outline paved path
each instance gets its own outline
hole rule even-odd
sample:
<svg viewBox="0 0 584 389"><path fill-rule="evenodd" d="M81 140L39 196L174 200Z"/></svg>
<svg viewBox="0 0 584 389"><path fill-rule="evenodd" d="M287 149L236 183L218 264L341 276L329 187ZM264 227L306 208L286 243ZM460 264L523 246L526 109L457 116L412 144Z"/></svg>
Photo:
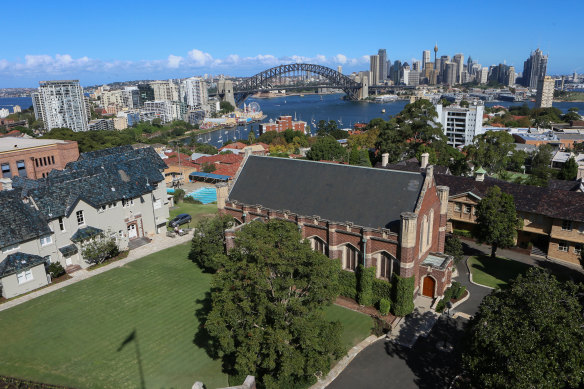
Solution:
<svg viewBox="0 0 584 389"><path fill-rule="evenodd" d="M491 293L492 289L471 283L469 271L466 262L469 256L464 256L462 260L457 265L458 276L454 280L459 282L466 287L470 294L469 298L451 311L451 315L457 312L462 312L471 316L475 315L481 302L485 296Z"/></svg>
<svg viewBox="0 0 584 389"><path fill-rule="evenodd" d="M192 239L192 233L182 236L178 236L174 238L167 237L166 234L161 234L155 235L150 243L132 250L126 258L109 264L92 271L84 269L78 271L71 274L72 278L62 282L54 284L6 302L0 305L0 311L8 309L23 303L86 279L108 271L112 269L121 267L128 263L132 262L143 257L157 252L176 245L188 242Z"/></svg>
<svg viewBox="0 0 584 389"><path fill-rule="evenodd" d="M430 309L432 301L431 299L420 296L414 300L415 305L414 312L408 315L404 318L400 318L396 325L395 322L390 336L391 341L404 347L411 348L420 336L427 336L432 329L437 319L441 315Z"/></svg>
<svg viewBox="0 0 584 389"><path fill-rule="evenodd" d="M428 337L420 337L411 349L387 340L379 340L362 351L337 378L328 387L329 389L382 388L447 388L459 371L460 361L457 348L463 333L463 326L466 321L462 319L456 320L440 316ZM445 340L454 347L452 351L444 351L438 348L438 344Z"/></svg>

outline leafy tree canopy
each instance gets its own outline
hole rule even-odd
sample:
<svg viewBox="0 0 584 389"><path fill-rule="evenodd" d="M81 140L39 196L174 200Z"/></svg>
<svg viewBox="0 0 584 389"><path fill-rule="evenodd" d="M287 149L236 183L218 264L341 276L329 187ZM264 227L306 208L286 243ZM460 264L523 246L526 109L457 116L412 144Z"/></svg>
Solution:
<svg viewBox="0 0 584 389"><path fill-rule="evenodd" d="M497 186L493 186L488 191L486 196L479 201L476 210L476 221L478 225L476 233L479 242L491 245L491 257L495 259L497 247L504 248L514 246L517 229L522 228L522 221L517 215L513 197L512 195L505 193Z"/></svg>
<svg viewBox="0 0 584 389"><path fill-rule="evenodd" d="M318 375L327 373L332 361L342 356L345 351L341 344L341 323L327 321L323 318L323 307L332 303L338 292L339 264L320 253L313 251L307 241L303 240L294 224L277 219L265 223L255 222L248 224L237 233L234 248L229 254L224 266L213 277L212 308L204 325L223 357L224 365L238 376L253 375L258 379L260 387L271 388L291 387L296 383L302 382L313 383Z"/></svg>
<svg viewBox="0 0 584 389"><path fill-rule="evenodd" d="M323 137L319 137L316 142L312 145L310 150L307 153L307 159L317 161L321 160L340 161L344 161L347 157L347 150L340 145L334 137L328 135Z"/></svg>
<svg viewBox="0 0 584 389"><path fill-rule="evenodd" d="M552 146L547 144L539 145L537 152L533 156L531 162L531 172L534 179L533 184L545 186L550 178L552 173L551 164L553 150Z"/></svg>
<svg viewBox="0 0 584 389"><path fill-rule="evenodd" d="M476 166L481 166L491 172L499 172L507 166L509 158L508 155L514 148L514 140L511 134L504 131L488 131L479 136L475 137L474 144L465 147L468 157Z"/></svg>
<svg viewBox="0 0 584 389"><path fill-rule="evenodd" d="M577 176L578 170L578 164L573 156L568 159L568 160L563 166L558 175L559 180L560 179L567 180L575 180Z"/></svg>
<svg viewBox="0 0 584 389"><path fill-rule="evenodd" d="M233 218L227 215L220 215L213 218L205 218L198 222L196 226L189 254L189 259L197 264L202 268L207 271L213 272L220 268L225 262L226 258L224 246L224 241L225 237L224 230L232 226L233 222Z"/></svg>
<svg viewBox="0 0 584 389"><path fill-rule="evenodd" d="M525 275L521 275L506 289L496 291L484 298L475 317L471 320L463 360L465 368L469 373L475 387L486 388L580 388L584 383L584 331L583 308L578 296L578 288L570 282L560 282L543 270L533 268Z"/></svg>

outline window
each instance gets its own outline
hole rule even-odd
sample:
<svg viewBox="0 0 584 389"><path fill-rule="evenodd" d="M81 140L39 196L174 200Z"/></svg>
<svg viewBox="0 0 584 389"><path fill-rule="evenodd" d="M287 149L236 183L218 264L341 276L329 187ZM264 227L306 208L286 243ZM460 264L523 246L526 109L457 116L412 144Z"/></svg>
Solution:
<svg viewBox="0 0 584 389"><path fill-rule="evenodd" d="M471 213L471 207L472 209L471 205L465 205L464 209L464 213L469 214Z"/></svg>
<svg viewBox="0 0 584 389"><path fill-rule="evenodd" d="M567 242L563 241L561 241L558 243L558 247L559 251L565 252L569 252L568 251L569 246L568 246Z"/></svg>
<svg viewBox="0 0 584 389"><path fill-rule="evenodd" d="M461 212L462 210L462 204L460 203L455 203L455 211L457 212Z"/></svg>
<svg viewBox="0 0 584 389"><path fill-rule="evenodd" d="M312 242L313 250L321 253L327 255L326 244L320 239L316 237L312 239Z"/></svg>
<svg viewBox="0 0 584 389"><path fill-rule="evenodd" d="M5 253L11 252L19 249L21 247L17 244L9 246L2 248L2 252Z"/></svg>
<svg viewBox="0 0 584 389"><path fill-rule="evenodd" d="M135 205L134 204L133 199L122 199L122 205L124 208Z"/></svg>
<svg viewBox="0 0 584 389"><path fill-rule="evenodd" d="M62 217L58 217L60 218L58 219L60 231L65 231L64 221Z"/></svg>
<svg viewBox="0 0 584 389"><path fill-rule="evenodd" d="M12 176L9 163L3 163L1 164L2 176L4 178L12 178Z"/></svg>
<svg viewBox="0 0 584 389"><path fill-rule="evenodd" d="M388 278L386 279L391 280L393 274L399 270L399 264L397 260L387 253L383 252L380 256L380 262L379 267L380 269L379 276L383 278Z"/></svg>
<svg viewBox="0 0 584 389"><path fill-rule="evenodd" d="M571 231L572 229L572 222L568 220L564 220L562 223L562 230L565 231Z"/></svg>
<svg viewBox="0 0 584 389"><path fill-rule="evenodd" d="M581 254L582 250L582 244L576 244L574 247L574 253L578 255Z"/></svg>
<svg viewBox="0 0 584 389"><path fill-rule="evenodd" d="M154 203L153 205L154 209L158 209L162 207L162 204L161 199L155 199Z"/></svg>
<svg viewBox="0 0 584 389"><path fill-rule="evenodd" d="M18 173L19 176L22 177L27 177L27 174L24 160L21 160L16 162Z"/></svg>
<svg viewBox="0 0 584 389"><path fill-rule="evenodd" d="M49 157L51 158L51 164L55 164L55 161L54 156Z"/></svg>
<svg viewBox="0 0 584 389"><path fill-rule="evenodd" d="M29 269L17 274L17 276L18 284L22 284L29 281L33 280L33 275L31 269Z"/></svg>
<svg viewBox="0 0 584 389"><path fill-rule="evenodd" d="M345 255L344 268L348 270L355 270L357 265L358 252L357 249L352 246L348 245L345 246L344 255Z"/></svg>
<svg viewBox="0 0 584 389"><path fill-rule="evenodd" d="M41 239L40 240L41 246L46 246L52 243L52 237L49 235L39 238Z"/></svg>
<svg viewBox="0 0 584 389"><path fill-rule="evenodd" d="M37 158L35 158L35 166L38 167L39 167L39 159Z"/></svg>
<svg viewBox="0 0 584 389"><path fill-rule="evenodd" d="M47 157L43 157L43 166L47 166L48 164Z"/></svg>
<svg viewBox="0 0 584 389"><path fill-rule="evenodd" d="M84 215L82 210L76 212L76 217L78 225L83 225L85 224Z"/></svg>

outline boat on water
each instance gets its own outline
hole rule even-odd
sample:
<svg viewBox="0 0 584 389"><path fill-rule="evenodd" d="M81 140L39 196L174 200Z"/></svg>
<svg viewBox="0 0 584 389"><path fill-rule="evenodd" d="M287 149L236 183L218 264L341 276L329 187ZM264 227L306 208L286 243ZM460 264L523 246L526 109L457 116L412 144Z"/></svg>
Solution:
<svg viewBox="0 0 584 389"><path fill-rule="evenodd" d="M304 97L304 94L300 94L300 97Z"/></svg>
<svg viewBox="0 0 584 389"><path fill-rule="evenodd" d="M386 111L387 110L383 109L382 108L381 113L385 113Z"/></svg>

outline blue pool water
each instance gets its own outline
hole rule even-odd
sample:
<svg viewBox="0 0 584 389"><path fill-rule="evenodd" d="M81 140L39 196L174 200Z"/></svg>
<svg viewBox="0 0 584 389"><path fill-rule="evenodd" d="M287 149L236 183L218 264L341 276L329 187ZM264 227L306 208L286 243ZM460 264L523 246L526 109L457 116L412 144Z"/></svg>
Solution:
<svg viewBox="0 0 584 389"><path fill-rule="evenodd" d="M192 198L200 201L201 203L206 204L212 203L217 201L216 190L214 187L204 187L190 193L186 196L192 197Z"/></svg>
<svg viewBox="0 0 584 389"><path fill-rule="evenodd" d="M171 194L175 192L175 189L173 188L167 188L166 191L167 189L167 193L171 193Z"/></svg>

